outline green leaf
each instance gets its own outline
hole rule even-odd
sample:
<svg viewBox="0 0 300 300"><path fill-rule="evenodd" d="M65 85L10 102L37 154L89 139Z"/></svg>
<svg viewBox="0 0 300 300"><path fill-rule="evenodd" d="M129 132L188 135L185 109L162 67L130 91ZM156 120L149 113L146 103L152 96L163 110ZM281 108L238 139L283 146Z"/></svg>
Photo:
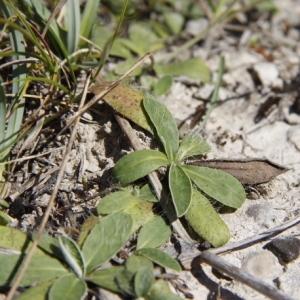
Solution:
<svg viewBox="0 0 300 300"><path fill-rule="evenodd" d="M66 16L65 20L67 21L67 39L68 53L71 54L77 49L78 41L79 41L80 27L81 20L80 15L80 5L79 0L74 0L72 1L67 1L66 6L67 4L66 11Z"/></svg>
<svg viewBox="0 0 300 300"><path fill-rule="evenodd" d="M142 228L139 233L137 243L137 250L141 249L142 248L155 248L160 246L166 242L170 237L172 232L171 231L170 226L166 224L165 220L161 217L158 216L146 223Z"/></svg>
<svg viewBox="0 0 300 300"><path fill-rule="evenodd" d="M200 136L191 134L186 134L188 135L185 135L179 147L179 148L176 159L179 161L182 161L191 156L200 155L208 152L212 149L210 147Z"/></svg>
<svg viewBox="0 0 300 300"><path fill-rule="evenodd" d="M144 111L142 107L142 100L144 97L142 94L135 90L130 87L123 84L120 84L117 86L104 96L103 95L103 99L113 108L118 112L123 115L127 118L143 128L151 132L151 129L145 116ZM89 88L95 95L101 92L106 85L100 86L95 85Z"/></svg>
<svg viewBox="0 0 300 300"><path fill-rule="evenodd" d="M4 226L10 223L10 218L4 211L0 211L0 225L4 225Z"/></svg>
<svg viewBox="0 0 300 300"><path fill-rule="evenodd" d="M85 264L83 256L79 248L75 242L71 239L66 236L60 236L58 240L59 240L59 245L64 257L65 262L66 261L70 268L72 268L75 274L80 278L82 278L85 274Z"/></svg>
<svg viewBox="0 0 300 300"><path fill-rule="evenodd" d="M127 214L121 212L117 212L119 213L112 214L100 220L99 224L96 224L86 239L83 245L82 251L87 267L87 273L89 273L97 267L108 260L120 250L130 234L132 226L132 218Z"/></svg>
<svg viewBox="0 0 300 300"><path fill-rule="evenodd" d="M153 203L146 201L142 201L136 198L135 203L136 204L127 207L123 212L128 214L131 216L132 220L132 228L130 233L132 234L136 231L147 222L153 218L154 214L152 210L153 204Z"/></svg>
<svg viewBox="0 0 300 300"><path fill-rule="evenodd" d="M64 260L64 257L60 249L58 239L52 237L47 234L42 234L39 240L38 247L50 254L62 260ZM36 236L36 232L29 232L28 235L32 241L33 241Z"/></svg>
<svg viewBox="0 0 300 300"><path fill-rule="evenodd" d="M85 281L79 278L78 278L73 274L68 274L57 279L52 286L49 291L48 298L50 300L56 300L60 299L69 300L80 299L84 299L85 296L87 292L87 289Z"/></svg>
<svg viewBox="0 0 300 300"><path fill-rule="evenodd" d="M140 190L138 196L139 199L151 202L158 202L158 200L153 193L151 189L149 184L145 184Z"/></svg>
<svg viewBox="0 0 300 300"><path fill-rule="evenodd" d="M19 286L28 286L33 284L36 282L44 282L69 273L63 265L58 260L54 259L37 249L29 266ZM0 260L1 270L5 270L5 272L0 272L0 286L10 286L15 278L21 264L22 264L25 254L0 254Z"/></svg>
<svg viewBox="0 0 300 300"><path fill-rule="evenodd" d="M183 299L178 296L173 294L170 290L168 285L164 280L160 279L161 280L156 280L154 284L152 286L148 294L149 295L144 296L145 300L167 300L165 299L172 300L181 300Z"/></svg>
<svg viewBox="0 0 300 300"><path fill-rule="evenodd" d="M116 281L119 287L124 294L124 292L128 295L134 296L135 295L133 286L134 284L134 273L126 269L119 271L116 275Z"/></svg>
<svg viewBox="0 0 300 300"><path fill-rule="evenodd" d="M179 134L176 123L170 111L160 102L153 98L143 98L143 105L148 115L156 130L157 136L164 147L166 154L170 161L173 161L178 150L179 146Z"/></svg>
<svg viewBox="0 0 300 300"><path fill-rule="evenodd" d="M157 81L154 87L153 93L158 96L165 94L171 89L173 82L173 80L171 76L169 75L165 75Z"/></svg>
<svg viewBox="0 0 300 300"><path fill-rule="evenodd" d="M141 267L143 267L153 269L153 265L152 261L145 257L140 255L132 254L126 261L126 269L130 271L134 274L136 274Z"/></svg>
<svg viewBox="0 0 300 300"><path fill-rule="evenodd" d="M229 174L222 171L210 168L204 167L200 167L187 165L185 166L181 166L186 173L197 186L208 195L218 201L226 205L234 208L238 208L242 205L246 198L246 195L242 185L236 178Z"/></svg>
<svg viewBox="0 0 300 300"><path fill-rule="evenodd" d="M0 226L0 247L12 249L14 254L0 254L0 265L2 270L6 272L0 272L0 286L10 285L16 274L23 260L26 253L31 245L31 242L29 237L20 231L15 229L3 226ZM55 259L48 255L38 248L36 249L32 260L21 282L21 286L28 286L36 282L42 282L53 279L59 276L69 273L59 260Z"/></svg>
<svg viewBox="0 0 300 300"><path fill-rule="evenodd" d="M100 0L87 0L85 4L84 9L81 20L80 33L80 35L88 39L90 38L91 33L92 29L96 22L98 10L100 2ZM86 44L86 42L82 40L79 41L79 46L83 48Z"/></svg>
<svg viewBox="0 0 300 300"><path fill-rule="evenodd" d="M185 172L181 167L176 165L173 163L170 168L169 173L169 186L173 202L176 212L177 216L180 217L184 215L190 206L192 194L192 186L189 178Z"/></svg>
<svg viewBox="0 0 300 300"><path fill-rule="evenodd" d="M99 217L92 215L90 215L85 221L82 225L81 228L79 238L77 243L79 247L83 247L82 246L86 238L90 232L94 227L94 226L100 222Z"/></svg>
<svg viewBox="0 0 300 300"><path fill-rule="evenodd" d="M183 27L185 21L183 16L182 13L174 12L165 12L164 15L165 20L167 25L171 31L173 35L177 35L182 32L181 31Z"/></svg>
<svg viewBox="0 0 300 300"><path fill-rule="evenodd" d="M218 247L227 243L230 238L230 234L229 230L227 226L215 210L207 198L194 188L193 191L192 202L190 207L185 216L185 217L194 230L203 238L215 247Z"/></svg>
<svg viewBox="0 0 300 300"><path fill-rule="evenodd" d="M149 22L133 22L130 24L129 31L129 35L130 39L133 43L134 47L131 48L132 52L133 51L140 56L141 56L148 52L153 52L163 48L164 44L161 40L152 29ZM146 38L141 38L141 37L145 37Z"/></svg>
<svg viewBox="0 0 300 300"><path fill-rule="evenodd" d="M47 299L48 291L51 285L53 284L54 280L50 280L42 283L40 283L36 286L32 287L28 289L19 296L13 299L18 300L33 300L31 299L38 300L43 300Z"/></svg>
<svg viewBox="0 0 300 300"><path fill-rule="evenodd" d="M166 268L174 270L178 272L182 271L181 270L181 268L178 262L174 259L168 255L164 252L160 250L153 248L143 248L137 251L136 252L136 253L144 256L156 263Z"/></svg>
<svg viewBox="0 0 300 300"><path fill-rule="evenodd" d="M164 75L179 76L184 75L188 77L196 79L200 79L203 82L209 82L210 78L210 71L206 64L201 60L199 59L193 58L183 61L170 63L165 65L156 64L154 67L154 71L155 71L157 75Z"/></svg>
<svg viewBox="0 0 300 300"><path fill-rule="evenodd" d="M121 292L121 291L116 282L115 279L117 273L125 269L123 266L113 266L113 267L102 269L97 270L89 274L85 279L94 283L95 284L112 291L117 292Z"/></svg>
<svg viewBox="0 0 300 300"><path fill-rule="evenodd" d="M133 196L131 192L125 191L120 191L116 192L113 192L101 199L97 207L97 210L98 214L105 215L124 210L126 208L135 204L136 197Z"/></svg>
<svg viewBox="0 0 300 300"><path fill-rule="evenodd" d="M142 297L146 295L150 289L154 281L154 279L153 266L152 268L144 267L140 267L134 278L134 287L135 293L137 297Z"/></svg>
<svg viewBox="0 0 300 300"><path fill-rule="evenodd" d="M123 157L118 161L114 167L113 172L114 176L117 177L122 184L127 184L145 176L155 170L163 166L168 164L169 162L166 156L161 152L154 150L149 149L147 150L141 150L133 152Z"/></svg>

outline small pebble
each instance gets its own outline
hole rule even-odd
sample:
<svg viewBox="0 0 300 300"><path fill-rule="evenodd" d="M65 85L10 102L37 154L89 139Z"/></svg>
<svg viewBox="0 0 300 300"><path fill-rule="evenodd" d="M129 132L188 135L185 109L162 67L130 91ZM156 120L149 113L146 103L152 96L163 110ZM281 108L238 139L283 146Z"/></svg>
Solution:
<svg viewBox="0 0 300 300"><path fill-rule="evenodd" d="M264 246L264 248L272 252L278 259L281 264L286 264L298 258L300 254L300 240L296 238L292 237L287 237L289 238L278 238L274 239L269 243Z"/></svg>

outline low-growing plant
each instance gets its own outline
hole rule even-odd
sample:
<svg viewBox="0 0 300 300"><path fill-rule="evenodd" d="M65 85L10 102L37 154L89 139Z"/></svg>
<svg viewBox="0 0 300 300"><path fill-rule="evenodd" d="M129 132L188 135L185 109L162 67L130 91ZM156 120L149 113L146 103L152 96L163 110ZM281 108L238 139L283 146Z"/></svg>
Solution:
<svg viewBox="0 0 300 300"><path fill-rule="evenodd" d="M129 214L122 212L114 212L105 217L90 217L84 225L78 243L64 234L57 239L45 234L41 237L38 248L21 282L21 287L30 287L16 299L39 299L82 299L87 295L88 287L92 284L118 293L136 298L141 297L151 300L162 299L157 297L163 295L166 299L180 299L179 297L171 293L166 282L162 280L155 280L153 262L165 268L177 271L181 270L180 266L176 260L156 248L165 243L172 233L161 217L154 217L149 221L145 222L138 237L136 250L126 261L124 265L100 267L116 255L121 249L133 231L135 222ZM0 253L0 264L3 271L0 275L0 286L8 286L12 284L34 235L26 234L12 228L0 226L0 245L6 249L6 253Z"/></svg>
<svg viewBox="0 0 300 300"><path fill-rule="evenodd" d="M210 151L210 147L200 136L193 133L187 134L180 143L179 138L179 134L176 123L172 115L162 103L153 98L143 98L142 104L146 113L150 120L157 139L161 142L165 153L154 149L140 150L126 155L117 162L113 170L114 174L119 180L124 185L131 183L164 166L169 166L168 171L168 185L172 201L178 218L184 216L188 222L197 233L216 247L224 244L229 240L230 234L226 225L215 210L207 196L216 200L227 206L235 208L239 208L246 198L245 192L240 182L232 176L222 171L205 167L201 167L183 164L185 160L196 155L202 155Z"/></svg>

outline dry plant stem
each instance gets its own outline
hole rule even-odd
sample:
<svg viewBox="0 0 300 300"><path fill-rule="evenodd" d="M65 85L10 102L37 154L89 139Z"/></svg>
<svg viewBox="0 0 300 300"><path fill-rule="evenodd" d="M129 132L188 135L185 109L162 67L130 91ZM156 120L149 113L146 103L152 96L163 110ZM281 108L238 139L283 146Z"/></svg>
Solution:
<svg viewBox="0 0 300 300"><path fill-rule="evenodd" d="M69 120L67 124L58 135L59 135L63 132L81 115L93 105L96 103L120 83L125 78L138 67L147 59L150 58L153 65L154 59L151 53L147 53L125 73L121 76L115 81L111 83L108 87L104 88L102 92L95 96L94 96L92 100L82 108L78 110L76 114L71 118Z"/></svg>
<svg viewBox="0 0 300 300"><path fill-rule="evenodd" d="M19 187L17 191L7 197L12 201L12 202L23 193L30 188L39 180L41 181L52 174L60 169L60 166L55 166L57 167L54 167L47 172L42 174L41 175L31 179L25 183L20 187Z"/></svg>
<svg viewBox="0 0 300 300"><path fill-rule="evenodd" d="M32 159L43 156L65 148L65 146L60 146L62 147L59 147L55 149L39 154L30 156L27 156L13 160L12 160L5 162L0 163L0 165L4 165L13 163L18 162L24 161Z"/></svg>
<svg viewBox="0 0 300 300"><path fill-rule="evenodd" d="M60 167L60 169L50 200L47 208L44 214L40 227L34 240L21 266L21 268L7 296L6 300L12 300L15 293L26 271L33 256L35 249L37 246L40 238L44 230L45 226L47 222L53 206L61 181L63 177L65 168L68 160L69 154L71 151L72 147L75 137L80 118L78 118L75 124L71 135L68 144L64 157L63 161ZM79 109L83 106L86 96L90 80L90 76L87 78Z"/></svg>
<svg viewBox="0 0 300 300"><path fill-rule="evenodd" d="M156 173L152 171L148 176L151 183L155 191L157 198L158 198L163 209L166 213L168 219L179 236L186 242L190 244L195 244L195 241L192 240L177 217L174 209L169 201L167 201L167 196ZM128 137L135 151L144 149L143 148L133 131L131 126L129 122L125 119L115 114L115 116L122 129Z"/></svg>
<svg viewBox="0 0 300 300"><path fill-rule="evenodd" d="M257 278L232 264L225 261L209 251L203 251L199 257L200 261L208 264L214 268L227 274L231 276L235 279L249 286L264 295L272 299L281 300L294 300L285 293L279 290L275 287L269 284L263 282Z"/></svg>

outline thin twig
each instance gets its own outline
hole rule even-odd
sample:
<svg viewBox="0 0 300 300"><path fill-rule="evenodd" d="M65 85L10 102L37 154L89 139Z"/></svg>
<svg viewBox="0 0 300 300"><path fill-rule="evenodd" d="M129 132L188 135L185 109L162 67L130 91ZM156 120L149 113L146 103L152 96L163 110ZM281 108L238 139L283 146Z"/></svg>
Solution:
<svg viewBox="0 0 300 300"><path fill-rule="evenodd" d="M281 233L287 229L299 223L300 223L300 216L288 222L277 227L271 229L267 231L262 232L253 236L242 240L237 242L230 243L220 247L206 250L214 254L224 254L229 252L239 250L251 246L264 240L268 239L277 235ZM190 265L191 263L201 252L195 249L187 254L181 254L179 258L182 264L186 267Z"/></svg>
<svg viewBox="0 0 300 300"><path fill-rule="evenodd" d="M44 230L45 226L48 221L49 216L51 212L61 181L63 177L65 168L68 161L69 155L72 149L73 143L77 130L80 118L75 121L74 127L67 146L62 164L61 164L59 173L47 208L45 212L39 229L33 242L32 243L30 248L22 264L19 272L7 296L6 300L12 300L17 289L26 271L33 256L35 250L38 244L40 238ZM86 81L86 82L80 105L80 109L82 107L86 98L88 88L90 80L90 75Z"/></svg>
<svg viewBox="0 0 300 300"><path fill-rule="evenodd" d="M8 161L4 162L0 162L0 165L4 165L13 163L18 162L24 161L37 158L38 157L44 156L50 153L52 153L54 152L65 148L65 146L60 146L62 147L59 147L43 153L35 155L27 156L13 160Z"/></svg>
<svg viewBox="0 0 300 300"><path fill-rule="evenodd" d="M282 291L271 285L262 281L256 277L237 267L214 254L209 251L203 251L199 257L200 261L208 264L214 268L229 275L234 278L234 279L243 283L271 299L282 300L292 300L294 299Z"/></svg>

